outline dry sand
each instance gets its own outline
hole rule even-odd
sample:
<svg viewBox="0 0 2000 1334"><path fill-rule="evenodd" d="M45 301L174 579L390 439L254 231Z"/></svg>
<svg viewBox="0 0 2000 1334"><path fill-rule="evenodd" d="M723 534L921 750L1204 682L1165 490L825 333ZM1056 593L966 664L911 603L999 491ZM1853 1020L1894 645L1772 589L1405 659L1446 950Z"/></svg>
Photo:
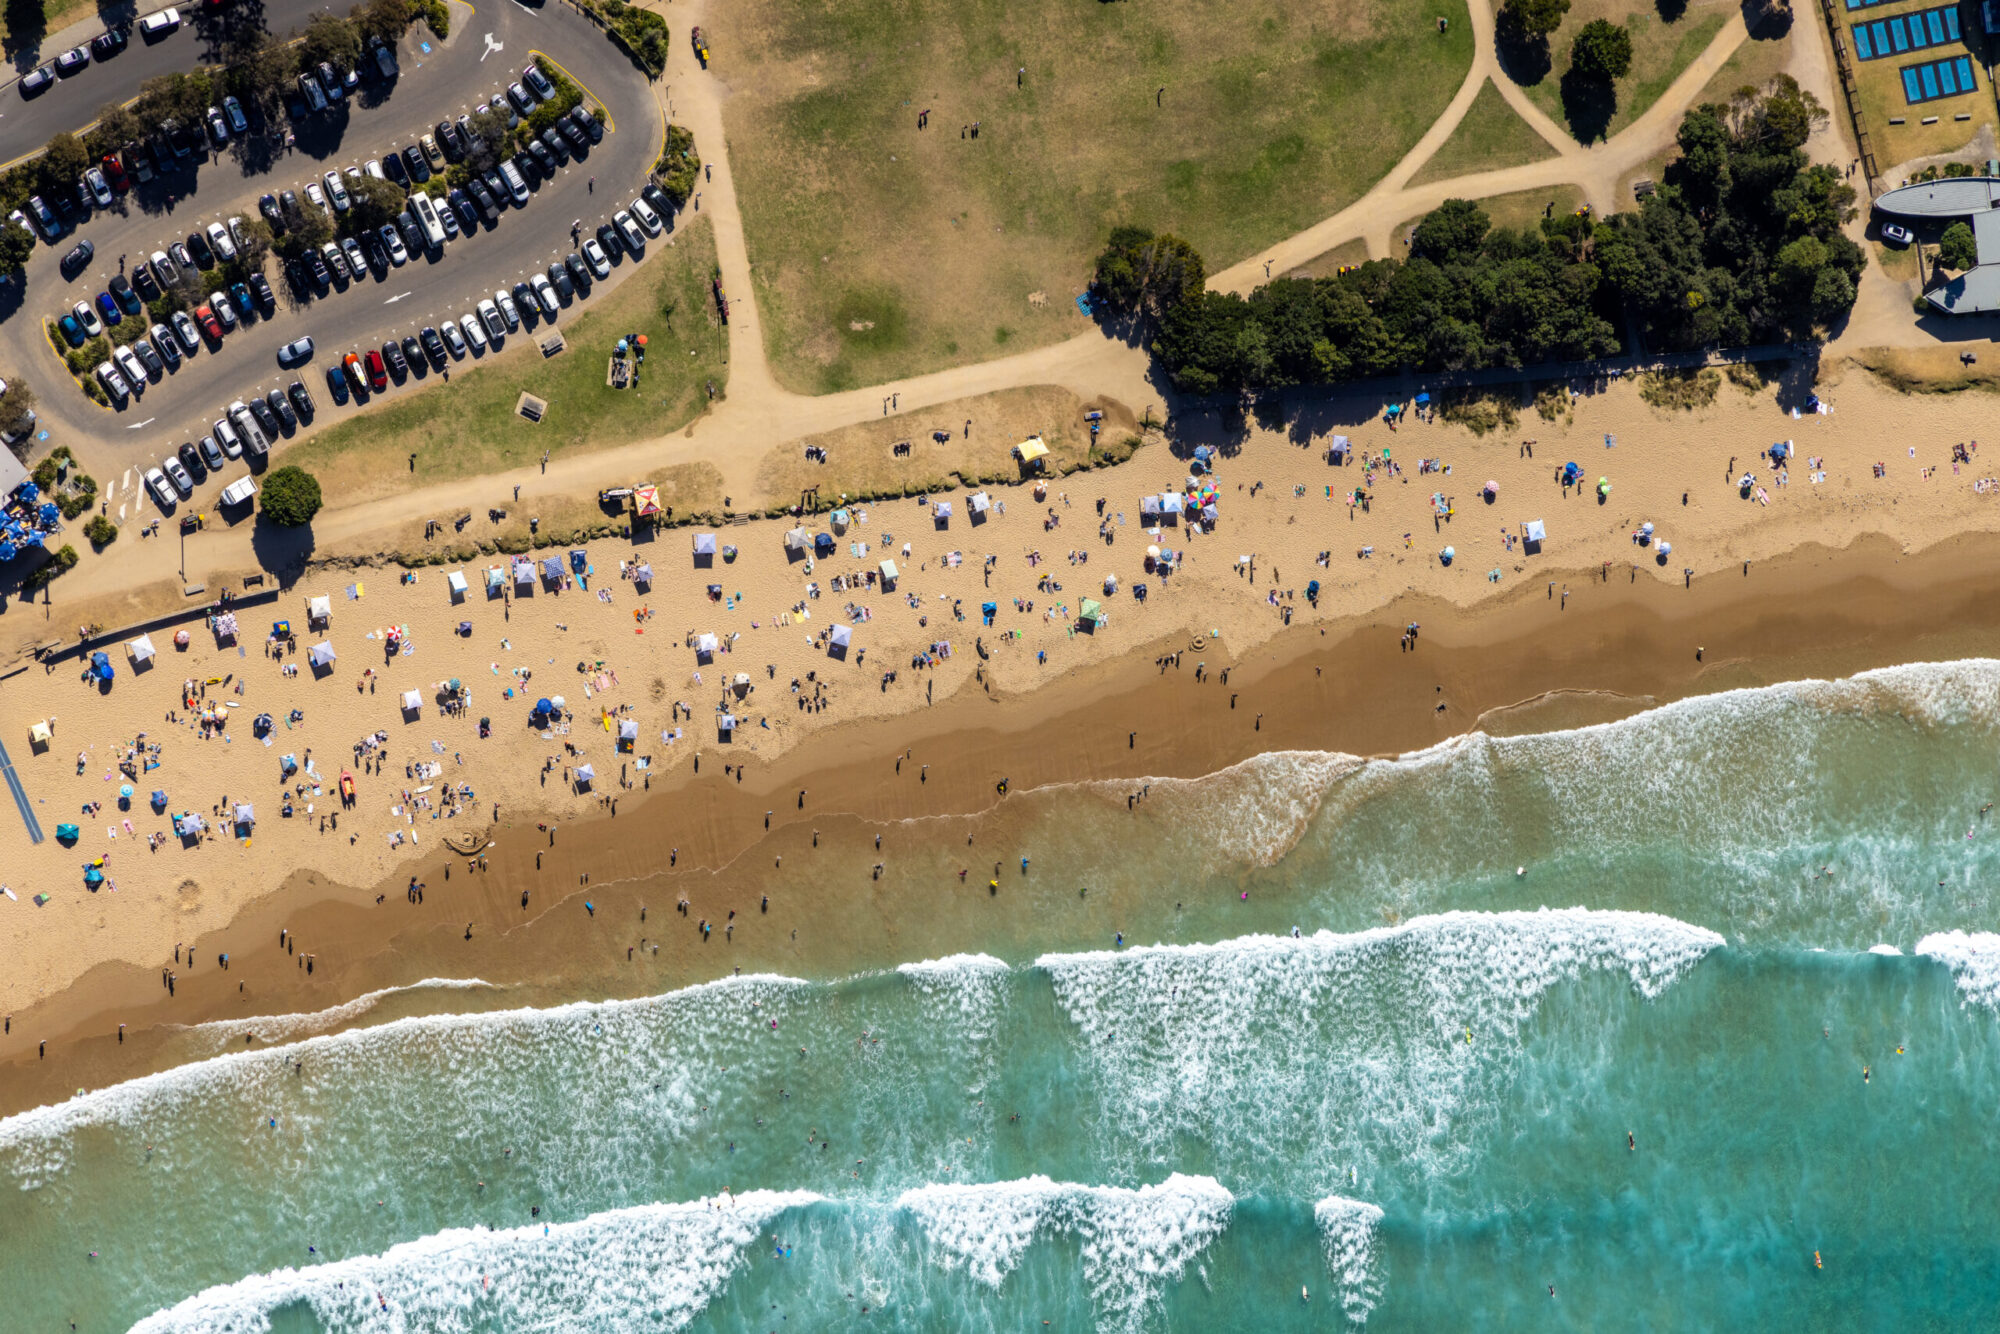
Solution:
<svg viewBox="0 0 2000 1334"><path fill-rule="evenodd" d="M475 563L468 599L454 607L439 569L407 585L378 570L349 601L351 573L308 576L270 613L245 614L241 653L193 625L193 644L135 676L122 656L109 694L83 684L78 663L14 676L0 687L0 722L44 828L80 823L78 847L9 836L0 935L13 966L0 983L0 1009L21 1016L0 1055L32 1058L26 1034L115 1025L107 1006L144 1006L179 945L202 941L200 963L179 972L176 1019L230 995L253 974L215 969L219 952L252 958L323 903L329 967L296 996L265 980L258 1008L319 1007L428 971L596 976L597 961L552 963L501 909L534 887L536 917L589 876L637 884L676 848L707 868L740 856L772 823L799 822L799 787L817 824L850 810L871 819L992 805L997 773L1022 786L1088 776L1200 772L1286 744L1373 752L1423 743L1555 689L1585 689L1485 719L1509 731L1587 721L1677 693L1942 654L1936 635L1972 635L1951 652L1990 652L1985 623L1962 581L1992 564L1994 543L1976 540L1891 569L1899 554L2000 527L1980 463L1953 467L1951 445L1976 436L1985 399L1911 400L1859 377L1825 392L1835 411L1798 420L1730 384L1704 413L1662 416L1624 384L1578 401L1572 426L1537 419L1483 440L1446 425L1337 425L1338 404L1312 433L1250 431L1219 463L1220 519L1213 535L1168 528L1156 540L1186 556L1170 581L1146 573L1139 495L1181 485L1187 466L1157 441L1117 468L1054 479L1040 503L1027 488L992 488L1007 510L973 527L960 490L945 530L915 501L871 505L812 572L785 558L782 522L720 529L740 555L696 570L686 529L640 545L593 543L591 588L488 601ZM144 800L153 787L205 815L226 796L256 803L255 837L145 848L168 825ZM208 699L237 703L225 739L199 740L180 707L182 680L230 676ZM118 810L116 759L142 732L163 751L128 811ZM398 908L413 873L452 923L378 925L376 895ZM282 818L279 756L310 750L325 785ZM1324 448L1333 429L1376 458L1386 446L1402 472L1329 467ZM898 591L834 592L833 576L871 570L886 553L903 569ZM713 724L731 674L751 677L735 742L723 745ZM275 616L298 631L300 673L286 678L261 642ZM564 695L572 730L549 739L526 726L528 700ZM754 959L808 972L838 971L860 948L835 948ZM444 851L444 837L475 832L498 841L484 876ZM1121 580L1098 634L1076 633L1074 614L1112 572ZM1614 483L1606 504L1550 480L1568 458ZM1270 677L1262 706L1229 712L1214 674L1235 662L1230 690ZM929 746L936 784L881 773L896 753ZM898 949L978 948L951 918ZM362 774L351 747L377 730L389 733L385 772ZM1778 486L1759 449L1787 437L1798 443L1789 485ZM359 777L357 806L321 833L343 766ZM1530 518L1547 522L1547 548L1531 557L1500 540ZM1342 689L1314 696L1296 664L1321 651ZM837 663L814 640L834 622L854 625L856 653ZM472 692L461 716L442 714L432 687L456 675ZM638 722L636 756L616 754L603 710ZM324 636L341 655L333 672L316 680L302 655ZM386 659L373 630L405 623L415 652ZM1674 549L1664 568L1630 533L1649 519ZM735 637L710 666L697 666L687 635ZM103 854L117 890L86 891L80 863ZM306 631L305 597L333 597L331 630ZM621 558L653 563L649 595L617 577ZM547 820L558 822L560 864L532 865ZM28 724L56 715L56 744L29 755ZM440 819L444 785L470 785L466 814ZM576 793L562 778L579 759L596 767L594 792ZM913 668L910 656L941 640L953 651L933 668ZM1734 477L1750 469L1770 503L1740 498ZM1412 674L1455 647L1449 679ZM1424 624L1414 660L1397 643L1408 620ZM270 747L250 735L256 713L278 721ZM1454 518L1433 523L1432 492L1455 499ZM440 763L427 794L405 764ZM1178 649L1181 671L1158 680L1154 660ZM1343 499L1358 484L1375 494L1367 513ZM1806 544L1850 553L1774 559ZM694 954L678 961L687 976L716 966ZM407 688L424 697L414 717L398 708ZM647 777L675 795L645 802ZM1097 537L1099 497L1114 541ZM755 884L750 857L733 893Z"/></svg>

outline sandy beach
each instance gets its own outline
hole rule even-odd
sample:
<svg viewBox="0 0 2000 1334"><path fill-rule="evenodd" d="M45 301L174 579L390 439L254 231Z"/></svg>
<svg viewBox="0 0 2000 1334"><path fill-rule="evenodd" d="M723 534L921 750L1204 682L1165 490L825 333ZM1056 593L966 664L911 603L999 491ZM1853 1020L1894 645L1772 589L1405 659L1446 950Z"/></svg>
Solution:
<svg viewBox="0 0 2000 1334"><path fill-rule="evenodd" d="M1335 404L1311 432L1255 430L1218 453L1214 531L1148 530L1140 497L1187 486L1190 464L1157 438L1116 467L986 491L993 507L973 525L966 491L857 507L832 556L797 560L775 520L721 527L713 564L696 559L694 529L588 546L586 577L565 579L487 597L484 560L464 566L468 594L454 600L445 569L315 571L221 642L196 621L184 652L155 632L156 662L140 673L122 652L108 692L82 680L78 662L16 674L0 690L0 723L45 833L75 822L78 842L10 840L0 932L14 965L0 986L12 1107L93 1081L97 1052L127 1023L127 1042L103 1068L133 1074L152 1022L325 1008L380 987L443 974L534 985L547 997L647 990L721 972L692 925L737 911L728 964L820 975L882 959L1059 937L951 910L919 913L907 841L935 842L923 826L897 825L901 864L868 846L893 821L982 810L980 841L1005 840L1008 795L1055 783L1208 773L1270 749L1394 753L1476 728L1521 732L1598 721L1688 693L1994 650L1993 620L1976 597L2000 557L1998 498L1974 445L1983 399L1909 399L1858 375L1822 391L1831 411L1797 417L1731 384L1700 414L1656 412L1625 382L1576 400L1568 421L1535 417L1483 438L1441 423L1388 426ZM657 914L684 896L696 902L643 975L592 924L648 901ZM813 916L841 903L868 905L868 930ZM183 845L168 817L191 810L213 831ZM552 726L531 726L532 703L560 695L567 711ZM240 802L256 808L247 838L218 827ZM277 657L266 635L287 619L297 650ZM1152 544L1180 556L1171 576L1147 569ZM53 744L31 752L28 727L53 715ZM330 599L330 625L308 628L308 598ZM887 558L899 568L893 592L865 580ZM844 661L826 650L833 625L853 630ZM621 562L650 563L650 588L621 578ZM1105 609L1094 634L1077 626L1085 597ZM1759 452L1788 439L1795 450L1782 472ZM115 617L65 603L53 623ZM1352 442L1347 467L1327 461L1335 433ZM306 653L324 641L338 658L316 673ZM102 857L105 884L86 889L83 863ZM1531 555L1520 537L1534 519L1548 539ZM448 711L439 686L456 677L465 697ZM343 811L336 784L346 769L358 791ZM1562 487L1558 470L1574 459L1585 484ZM587 891L592 913L551 911ZM1203 437L1200 423L1181 423L1182 452Z"/></svg>

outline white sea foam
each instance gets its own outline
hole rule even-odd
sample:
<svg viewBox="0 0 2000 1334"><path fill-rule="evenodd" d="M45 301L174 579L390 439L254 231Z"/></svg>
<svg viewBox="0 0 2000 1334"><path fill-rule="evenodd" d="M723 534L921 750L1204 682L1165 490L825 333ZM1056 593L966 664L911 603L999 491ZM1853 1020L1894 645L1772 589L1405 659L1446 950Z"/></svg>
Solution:
<svg viewBox="0 0 2000 1334"><path fill-rule="evenodd" d="M266 1043L285 1043L348 1025L373 1010L378 1003L391 996L428 991L500 990L495 985L476 978L429 978L418 982L366 992L343 1004L318 1011L210 1021L185 1028L189 1039L211 1046L218 1054L249 1034Z"/></svg>
<svg viewBox="0 0 2000 1334"><path fill-rule="evenodd" d="M599 1334L680 1329L701 1312L741 1264L743 1251L779 1213L818 1201L812 1193L757 1191L688 1203L656 1204L606 1212L575 1222L506 1230L450 1229L371 1255L304 1269L284 1269L211 1288L140 1321L133 1334L268 1334L275 1310L304 1304L329 1334L366 1330L406 1334L456 1334L461 1331L587 1329Z"/></svg>
<svg viewBox="0 0 2000 1334"><path fill-rule="evenodd" d="M1870 947L1867 952L1874 955L1901 957L1903 952L1897 947L1883 943L1879 943Z"/></svg>
<svg viewBox="0 0 2000 1334"><path fill-rule="evenodd" d="M902 963L897 967L898 972L913 979L955 981L968 977L981 977L996 973L1005 973L1009 967L1004 961L983 953L961 953L938 959Z"/></svg>
<svg viewBox="0 0 2000 1334"><path fill-rule="evenodd" d="M900 964L897 972L909 981L922 999L925 1025L957 1055L969 1094L982 1095L998 1067L999 1056L993 1045L1000 1017L1005 1007L1011 968L1004 962L987 954L956 954L945 958Z"/></svg>
<svg viewBox="0 0 2000 1334"><path fill-rule="evenodd" d="M1519 1029L1551 986L1597 972L1622 973L1641 997L1657 996L1723 940L1717 933L1654 914L1545 909L1537 912L1447 913L1344 936L1324 931L1303 938L1251 936L1220 943L1042 956L1057 999L1085 1042L1104 1111L1098 1148L1108 1162L1169 1161L1178 1136L1189 1135L1252 1162L1331 1163L1416 1157L1440 1173L1469 1151L1473 1128L1492 1117L1494 1082L1510 1068Z"/></svg>
<svg viewBox="0 0 2000 1334"><path fill-rule="evenodd" d="M1319 1200L1313 1209L1320 1232L1327 1267L1333 1276L1342 1307L1351 1322L1364 1323L1380 1297L1380 1278L1377 1272L1375 1238L1384 1210L1373 1204L1336 1195Z"/></svg>
<svg viewBox="0 0 2000 1334"><path fill-rule="evenodd" d="M963 1267L974 1280L997 1289L1039 1233L1066 1233L1079 1242L1084 1276L1099 1310L1109 1322L1137 1323L1166 1282L1178 1280L1188 1265L1228 1226L1234 1209L1234 1196L1211 1178L1174 1174L1163 1182L1134 1189L1059 1183L1040 1175L1017 1181L969 1185L929 1185L902 1193L896 1204L913 1214L949 1269Z"/></svg>
<svg viewBox="0 0 2000 1334"><path fill-rule="evenodd" d="M1980 1004L1989 1009L2000 1010L2000 934L1985 932L1973 933L1954 930L1929 935L1920 940L1915 950L1916 956L1930 958L1950 968L1964 1002Z"/></svg>

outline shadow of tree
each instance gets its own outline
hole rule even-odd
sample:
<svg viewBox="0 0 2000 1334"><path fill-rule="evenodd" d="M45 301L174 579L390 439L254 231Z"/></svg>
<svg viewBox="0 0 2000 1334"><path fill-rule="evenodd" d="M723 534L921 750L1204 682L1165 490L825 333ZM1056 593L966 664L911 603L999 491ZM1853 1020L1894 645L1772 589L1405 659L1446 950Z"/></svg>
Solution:
<svg viewBox="0 0 2000 1334"><path fill-rule="evenodd" d="M1749 36L1754 40L1777 40L1789 35L1794 21L1794 16L1789 4L1774 0L1742 0L1742 11Z"/></svg>
<svg viewBox="0 0 2000 1334"><path fill-rule="evenodd" d="M1503 10L1496 23L1495 42L1495 56L1504 74L1520 86L1530 87L1540 84L1549 74L1552 67L1552 58L1547 38L1526 33Z"/></svg>
<svg viewBox="0 0 2000 1334"><path fill-rule="evenodd" d="M1560 87L1564 116L1572 133L1579 142L1587 144L1604 138L1610 121L1616 110L1616 90L1609 81L1583 74L1572 68L1563 74Z"/></svg>
<svg viewBox="0 0 2000 1334"><path fill-rule="evenodd" d="M1687 0L1655 0L1656 10L1662 20L1667 23L1673 23L1683 16L1687 8Z"/></svg>
<svg viewBox="0 0 2000 1334"><path fill-rule="evenodd" d="M260 568L277 580L281 588L288 588L302 575L315 547L313 531L310 524L298 527L285 527L266 520L260 512L255 521L251 536L252 550Z"/></svg>
<svg viewBox="0 0 2000 1334"><path fill-rule="evenodd" d="M42 0L5 0L4 18L7 31L4 46L5 52L18 72L24 73L39 63L41 44L48 33Z"/></svg>

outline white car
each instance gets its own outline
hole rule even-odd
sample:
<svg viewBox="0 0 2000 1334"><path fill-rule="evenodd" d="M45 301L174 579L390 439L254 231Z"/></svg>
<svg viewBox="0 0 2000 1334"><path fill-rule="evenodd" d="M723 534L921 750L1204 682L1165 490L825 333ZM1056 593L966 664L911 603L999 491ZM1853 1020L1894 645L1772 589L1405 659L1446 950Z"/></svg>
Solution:
<svg viewBox="0 0 2000 1334"><path fill-rule="evenodd" d="M353 275L357 280L368 274L368 266L360 246L354 238L348 237L341 240L341 250L347 261Z"/></svg>
<svg viewBox="0 0 2000 1334"><path fill-rule="evenodd" d="M246 246L242 230L243 218L239 215L229 217L226 224L229 234L240 250Z"/></svg>
<svg viewBox="0 0 2000 1334"><path fill-rule="evenodd" d="M560 308L557 294L552 284L545 274L537 273L530 280L530 285L544 311L550 319L556 318Z"/></svg>
<svg viewBox="0 0 2000 1334"><path fill-rule="evenodd" d="M621 210L614 214L613 222L619 232L635 255L643 251L646 238L628 211Z"/></svg>
<svg viewBox="0 0 2000 1334"><path fill-rule="evenodd" d="M114 203L114 197L100 168L96 166L90 166L83 175L92 197L100 208L109 207Z"/></svg>
<svg viewBox="0 0 2000 1334"><path fill-rule="evenodd" d="M182 350L178 339L165 323L154 323L149 330L151 341L156 351L165 361L168 366L177 369L182 358Z"/></svg>
<svg viewBox="0 0 2000 1334"><path fill-rule="evenodd" d="M304 188L309 202L323 210L327 207L326 195L318 182L308 182Z"/></svg>
<svg viewBox="0 0 2000 1334"><path fill-rule="evenodd" d="M409 257L407 248L397 228L390 224L385 224L380 230L379 234L393 264L398 267L405 265Z"/></svg>
<svg viewBox="0 0 2000 1334"><path fill-rule="evenodd" d="M509 332L519 329L521 320L520 314L510 294L504 291L496 291L495 300L506 321L506 326Z"/></svg>
<svg viewBox="0 0 2000 1334"><path fill-rule="evenodd" d="M148 41L156 40L170 34L179 28L181 20L175 8L167 8L141 18L138 25L142 35Z"/></svg>
<svg viewBox="0 0 2000 1334"><path fill-rule="evenodd" d="M661 220L651 207L641 198L636 198L631 202L630 210L650 236L659 236L662 230Z"/></svg>
<svg viewBox="0 0 2000 1334"><path fill-rule="evenodd" d="M483 354L487 348L487 337L479 319L469 313L460 320L465 337L475 354Z"/></svg>
<svg viewBox="0 0 2000 1334"><path fill-rule="evenodd" d="M1907 246L1915 242L1915 236L1911 229L1899 224L1885 224L1881 230L1883 238L1900 246Z"/></svg>
<svg viewBox="0 0 2000 1334"><path fill-rule="evenodd" d="M94 307L88 302L78 302L72 309L72 314L83 328L89 339L103 336L104 327Z"/></svg>
<svg viewBox="0 0 2000 1334"><path fill-rule="evenodd" d="M226 262L236 259L237 247L222 223L210 223L206 229L206 235L213 251L220 261Z"/></svg>
<svg viewBox="0 0 2000 1334"><path fill-rule="evenodd" d="M346 212L351 205L351 199L339 173L334 171L328 171L323 177L327 195L331 198L335 211Z"/></svg>
<svg viewBox="0 0 2000 1334"><path fill-rule="evenodd" d="M175 311L171 318L173 328L187 355L191 357L199 350L200 344L199 332L191 316L186 311Z"/></svg>
<svg viewBox="0 0 2000 1334"><path fill-rule="evenodd" d="M216 420L212 425L212 435L220 443L229 458L238 458L242 456L242 443L231 422L225 418Z"/></svg>
<svg viewBox="0 0 2000 1334"><path fill-rule="evenodd" d="M443 341L454 359L463 359L468 353L468 349L457 324L449 319L442 323L439 331Z"/></svg>
<svg viewBox="0 0 2000 1334"><path fill-rule="evenodd" d="M160 285L164 288L178 285L181 275L178 267L165 251L157 250L150 255L150 260Z"/></svg>
<svg viewBox="0 0 2000 1334"><path fill-rule="evenodd" d="M234 328L237 322L237 315L234 303L225 292L218 290L211 293L208 302L216 318L226 332Z"/></svg>
<svg viewBox="0 0 2000 1334"><path fill-rule="evenodd" d="M379 180L387 180L379 158L372 158L365 163L364 168L367 175Z"/></svg>
<svg viewBox="0 0 2000 1334"><path fill-rule="evenodd" d="M481 300L476 309L488 332L496 343L508 332L509 326L502 316L495 300Z"/></svg>
<svg viewBox="0 0 2000 1334"><path fill-rule="evenodd" d="M156 467L147 470L144 478L146 487L153 495L160 508L164 511L170 511L176 506L178 499L162 470Z"/></svg>
<svg viewBox="0 0 2000 1334"><path fill-rule="evenodd" d="M135 390L141 389L148 381L146 370L130 347L122 345L114 349L113 357L118 367Z"/></svg>
<svg viewBox="0 0 2000 1334"><path fill-rule="evenodd" d="M95 371L97 379L114 401L124 401L129 395L129 386L115 366L110 361L100 362Z"/></svg>
<svg viewBox="0 0 2000 1334"><path fill-rule="evenodd" d="M601 280L609 277L610 267L606 255L596 240L593 238L584 240L580 251L586 263L597 278Z"/></svg>
<svg viewBox="0 0 2000 1334"><path fill-rule="evenodd" d="M182 496L191 496L193 489L193 481L185 468L176 457L169 455L160 465Z"/></svg>

